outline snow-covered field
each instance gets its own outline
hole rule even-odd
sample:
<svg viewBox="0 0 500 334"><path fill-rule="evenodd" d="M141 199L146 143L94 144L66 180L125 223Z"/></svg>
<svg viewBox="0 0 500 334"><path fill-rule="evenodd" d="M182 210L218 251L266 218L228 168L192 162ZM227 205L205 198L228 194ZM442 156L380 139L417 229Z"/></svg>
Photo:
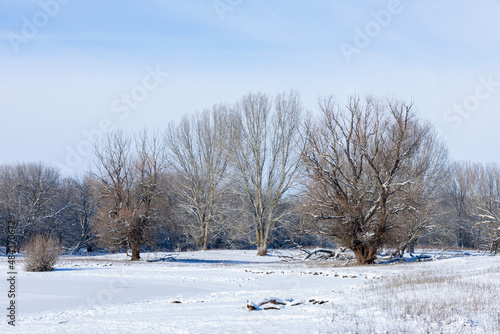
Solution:
<svg viewBox="0 0 500 334"><path fill-rule="evenodd" d="M179 253L175 261L141 262L129 263L124 255L65 257L59 261L56 271L45 273L35 273L19 270L17 292L17 325L14 329L6 323L6 298L2 307L4 314L0 332L37 333L486 333L500 333L500 257L482 256L469 256L425 262L368 266L343 266L328 262L283 262L278 256L256 257L254 251L207 251ZM167 254L143 254L143 259L159 259ZM6 280L2 278L1 293L6 297L8 289ZM1 257L2 268L7 268L7 258ZM258 308L250 311L246 305ZM23 261L18 259L17 266Z"/></svg>

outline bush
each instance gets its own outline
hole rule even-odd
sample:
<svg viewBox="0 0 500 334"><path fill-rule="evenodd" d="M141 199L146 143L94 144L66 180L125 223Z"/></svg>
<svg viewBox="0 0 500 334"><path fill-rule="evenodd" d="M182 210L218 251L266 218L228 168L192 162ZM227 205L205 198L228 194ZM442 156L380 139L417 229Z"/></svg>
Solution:
<svg viewBox="0 0 500 334"><path fill-rule="evenodd" d="M35 272L52 271L56 262L62 251L60 243L56 240L49 236L37 235L31 239L23 249L23 253L25 254L25 270Z"/></svg>

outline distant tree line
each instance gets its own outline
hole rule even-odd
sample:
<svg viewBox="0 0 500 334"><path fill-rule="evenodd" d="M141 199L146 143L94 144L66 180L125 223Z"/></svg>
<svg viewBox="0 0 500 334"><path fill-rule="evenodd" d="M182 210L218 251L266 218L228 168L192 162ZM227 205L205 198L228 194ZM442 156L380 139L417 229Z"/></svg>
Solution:
<svg viewBox="0 0 500 334"><path fill-rule="evenodd" d="M249 93L233 105L222 104L192 115L185 115L180 122L169 124L163 133L145 130L130 136L120 131L111 132L95 144L95 167L82 178L63 177L58 170L43 163L22 163L0 166L0 244L8 243L8 223L15 226L15 243L18 250L33 236L40 234L54 236L70 253L85 250L127 251L133 260L139 260L141 251L256 247L258 255L266 255L269 247L277 248L301 246L342 246L353 250L359 264L373 263L381 247L392 249L394 257L400 255L418 245L433 247L458 247L497 251L500 238L500 170L499 165L449 161L445 144L439 140L432 126L415 116L411 102L351 96L345 105L340 105L330 96L319 101L319 116L305 115L298 93L293 91L272 97L263 93Z"/></svg>

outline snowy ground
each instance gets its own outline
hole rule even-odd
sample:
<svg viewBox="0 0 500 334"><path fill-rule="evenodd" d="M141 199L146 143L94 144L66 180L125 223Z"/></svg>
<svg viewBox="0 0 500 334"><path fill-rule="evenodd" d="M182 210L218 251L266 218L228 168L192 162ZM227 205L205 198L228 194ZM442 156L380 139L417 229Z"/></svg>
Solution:
<svg viewBox="0 0 500 334"><path fill-rule="evenodd" d="M283 262L278 256L256 257L254 251L208 251L179 253L174 262L128 262L124 255L65 257L59 262L55 271L47 273L33 273L19 270L17 292L17 325L14 329L6 323L7 297L3 299L4 319L0 327L0 332L35 333L500 333L500 257L482 256L470 256L425 262L368 266L339 266L326 262ZM282 300L285 305L268 303L258 307L260 303L270 299ZM0 292L6 297L8 288L3 278ZM159 259L167 254L150 254L148 259ZM7 268L7 258L1 257L1 268ZM254 305L261 309L250 311L246 304ZM18 268L22 260L18 259Z"/></svg>

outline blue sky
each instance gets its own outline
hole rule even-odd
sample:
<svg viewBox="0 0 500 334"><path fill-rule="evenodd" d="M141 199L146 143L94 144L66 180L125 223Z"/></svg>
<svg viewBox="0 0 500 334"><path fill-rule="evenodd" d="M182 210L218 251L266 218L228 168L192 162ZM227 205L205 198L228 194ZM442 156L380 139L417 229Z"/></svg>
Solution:
<svg viewBox="0 0 500 334"><path fill-rule="evenodd" d="M241 95L258 90L272 94L292 89L300 91L305 107L312 112L317 112L317 98L325 94L333 94L342 105L350 94L388 96L414 101L417 114L435 124L448 144L452 157L457 160L500 161L499 143L500 105L500 0L462 1L314 1L268 1L232 0L171 1L0 0L0 163L23 161L42 161L61 168L64 173L71 175L85 171L93 161L88 149L89 138L96 136L104 125L132 132L146 127L160 130L183 115L223 102L235 102ZM140 99L124 113L122 96L139 94ZM154 83L149 77L153 71L169 72ZM347 45L358 50L347 58L342 50ZM146 91L142 87L144 79L156 86Z"/></svg>

